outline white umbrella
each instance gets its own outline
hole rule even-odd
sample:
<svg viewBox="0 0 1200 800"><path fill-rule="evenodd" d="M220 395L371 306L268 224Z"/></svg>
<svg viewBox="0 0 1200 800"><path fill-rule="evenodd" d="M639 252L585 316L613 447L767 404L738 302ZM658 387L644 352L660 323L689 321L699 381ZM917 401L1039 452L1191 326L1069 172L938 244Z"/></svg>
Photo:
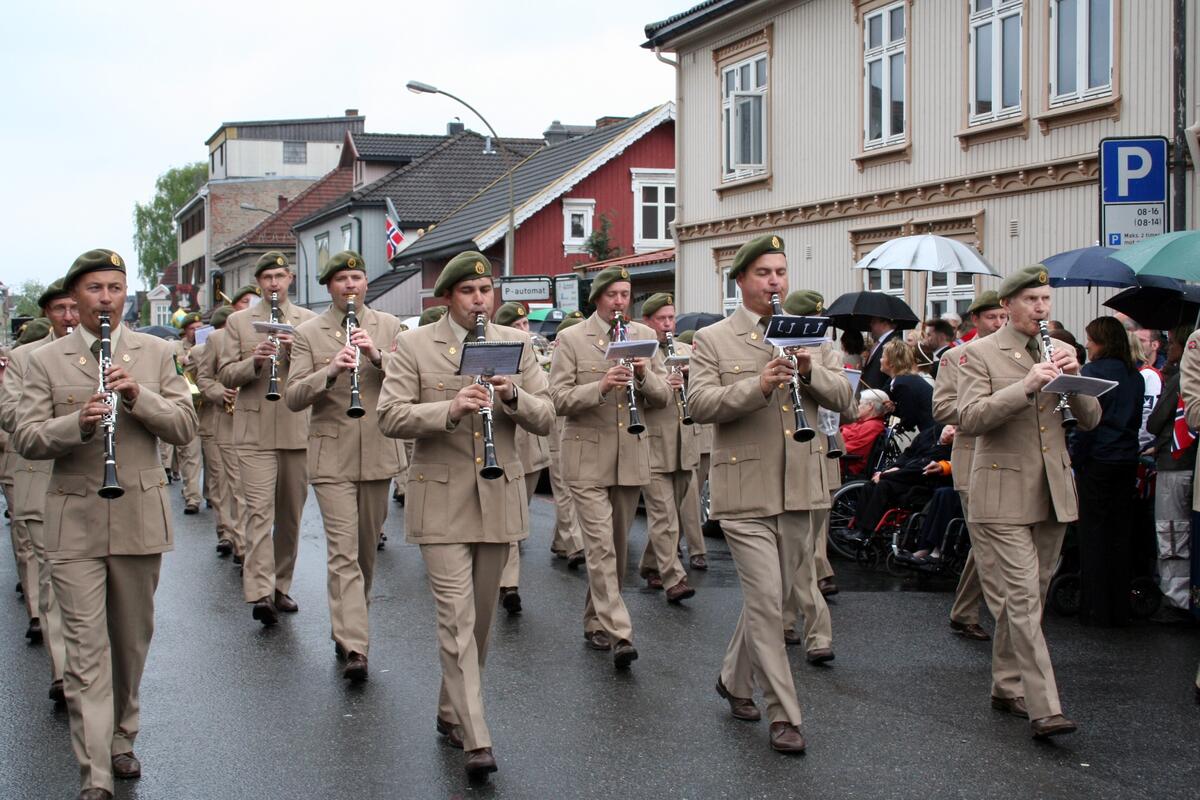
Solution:
<svg viewBox="0 0 1200 800"><path fill-rule="evenodd" d="M879 245L855 265L856 269L895 270L943 273L952 272L998 276L998 272L985 260L975 248L950 238L929 234L896 238Z"/></svg>

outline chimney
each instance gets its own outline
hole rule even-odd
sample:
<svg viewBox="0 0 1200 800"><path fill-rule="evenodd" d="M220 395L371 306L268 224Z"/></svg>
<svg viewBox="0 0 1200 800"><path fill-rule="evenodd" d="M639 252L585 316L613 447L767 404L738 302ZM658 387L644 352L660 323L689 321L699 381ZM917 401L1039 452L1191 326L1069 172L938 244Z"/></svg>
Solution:
<svg viewBox="0 0 1200 800"><path fill-rule="evenodd" d="M609 116L605 116L597 119L595 124L595 128L599 129L626 121L628 117Z"/></svg>
<svg viewBox="0 0 1200 800"><path fill-rule="evenodd" d="M556 119L549 126L543 133L543 137L549 146L554 146L571 138L569 133L561 121Z"/></svg>
<svg viewBox="0 0 1200 800"><path fill-rule="evenodd" d="M446 134L449 136L454 136L464 132L465 128L465 124L460 120L456 119L447 123L446 130Z"/></svg>
<svg viewBox="0 0 1200 800"><path fill-rule="evenodd" d="M287 197L283 195L277 195L277 208L282 209L286 206L289 201Z"/></svg>
<svg viewBox="0 0 1200 800"><path fill-rule="evenodd" d="M355 108L346 108L345 111L345 117L355 117L359 115L359 110Z"/></svg>

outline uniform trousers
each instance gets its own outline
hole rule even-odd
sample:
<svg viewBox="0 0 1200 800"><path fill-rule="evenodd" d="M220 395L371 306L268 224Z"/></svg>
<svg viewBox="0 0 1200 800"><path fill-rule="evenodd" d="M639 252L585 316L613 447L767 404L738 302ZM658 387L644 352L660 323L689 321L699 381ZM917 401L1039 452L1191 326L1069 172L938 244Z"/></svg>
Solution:
<svg viewBox="0 0 1200 800"><path fill-rule="evenodd" d="M630 615L621 596L627 566L629 529L634 517L643 486L570 486L581 527L588 575L588 588L584 616L584 635L603 630L615 641L632 639L633 630Z"/></svg>
<svg viewBox="0 0 1200 800"><path fill-rule="evenodd" d="M569 486L562 477L558 451L551 451L551 464L549 468L550 482L555 504L555 526L551 546L551 551L566 556L583 550L583 540L572 492Z"/></svg>
<svg viewBox="0 0 1200 800"><path fill-rule="evenodd" d="M27 520L17 520L14 505L10 503L10 531L15 565L22 589L25 607L30 620L39 616L39 580L37 563L32 542L29 535Z"/></svg>
<svg viewBox="0 0 1200 800"><path fill-rule="evenodd" d="M520 575L520 543L514 542L509 545L509 553L505 568L501 578L500 586L507 588L518 588ZM527 493L527 502L532 503L542 471L539 469L525 475L525 481Z"/></svg>
<svg viewBox="0 0 1200 800"><path fill-rule="evenodd" d="M200 437L203 465L205 496L214 510L216 519L215 529L218 540L225 539L233 540L232 529L236 527L230 523L230 507L228 503L221 449L212 436Z"/></svg>
<svg viewBox="0 0 1200 800"><path fill-rule="evenodd" d="M482 693L482 673L486 658L491 628L497 604L500 579L509 550L508 544L496 543L424 544L420 547L436 608L442 677L438 703L438 717L453 725L462 725L464 749L468 751L491 746L490 734L485 720Z"/></svg>
<svg viewBox="0 0 1200 800"><path fill-rule="evenodd" d="M327 546L327 585L331 624L331 638L349 653L368 654L369 640L368 611L379 535L387 514L390 478L374 481L314 483L313 487L323 519Z"/></svg>
<svg viewBox="0 0 1200 800"><path fill-rule="evenodd" d="M132 751L139 728L139 686L154 627L154 595L161 565L161 554L138 556L116 556L52 561L53 585L61 607L66 647L64 686L69 714L72 748L80 766L81 786L113 790L111 756Z"/></svg>
<svg viewBox="0 0 1200 800"><path fill-rule="evenodd" d="M813 514L813 522L815 529L814 551L816 576L819 581L834 577L834 571L828 557L828 548L827 543L829 524L831 513L831 509L814 509Z"/></svg>
<svg viewBox="0 0 1200 800"><path fill-rule="evenodd" d="M239 448L240 477L245 506L243 525L246 546L243 567L244 600L252 603L264 597L273 598L275 592L289 594L298 550L300 520L307 493L307 454L305 450L256 450Z"/></svg>
<svg viewBox="0 0 1200 800"><path fill-rule="evenodd" d="M720 521L738 573L743 595L743 608L722 664L721 679L732 695L752 698L756 682L762 689L770 721L801 725L802 717L784 641L783 601L802 581L799 602L806 626L814 635L806 640L806 649L831 646L831 623L827 605L816 587L815 561L812 555L815 537L812 511L790 511L776 516L754 519Z"/></svg>
<svg viewBox="0 0 1200 800"><path fill-rule="evenodd" d="M1048 586L1060 552L1066 525L1052 520L1031 525L977 523L971 533L985 598L996 622L993 644L992 695L1003 698L1024 697L1031 721L1062 713L1054 673L1042 628L1043 606Z"/></svg>
<svg viewBox="0 0 1200 800"><path fill-rule="evenodd" d="M64 678L65 658L65 643L61 608L53 585L51 565L47 559L45 545L44 522L40 519L29 519L27 524L38 570L38 614L50 661L52 680L60 680Z"/></svg>
<svg viewBox="0 0 1200 800"><path fill-rule="evenodd" d="M972 542L972 548L969 552L958 584L950 615L950 621L965 625L979 624L980 616L980 606L983 600L983 590L979 576L971 531L972 525L967 524L967 530ZM968 491L962 490L958 492L962 508L964 520L968 517Z"/></svg>
<svg viewBox="0 0 1200 800"><path fill-rule="evenodd" d="M639 573L643 578L655 572L661 576L664 586L671 587L686 579L686 573L683 568L678 553L681 529L681 510L686 503L698 504L694 481L694 471L679 471L670 472L652 472L650 483L641 489L645 502L647 526L647 543L639 563Z"/></svg>
<svg viewBox="0 0 1200 800"><path fill-rule="evenodd" d="M175 466L181 477L181 494L186 504L198 506L202 500L201 485L201 448L200 437L196 436L185 445L173 446L160 440L160 456L165 469L170 470L172 465L172 454Z"/></svg>
<svg viewBox="0 0 1200 800"><path fill-rule="evenodd" d="M815 509L810 512L814 529L814 547L813 570L818 582L823 579L833 577L834 573L827 557L827 531L830 515L830 509ZM807 566L802 560L800 564L790 592L785 599L783 613L784 631L793 630L801 615L801 609L805 602L805 581L807 577ZM832 637L831 629L823 632L815 627L821 621L821 614L817 613L804 615L806 648L810 650L819 647L830 645ZM812 588L820 595L819 583ZM810 643L826 640L826 645Z"/></svg>
<svg viewBox="0 0 1200 800"><path fill-rule="evenodd" d="M243 554L245 550L245 503L241 490L241 473L240 460L237 450L232 445L218 444L221 473L221 483L223 495L222 509L219 514L224 514L226 532L233 545L235 554Z"/></svg>

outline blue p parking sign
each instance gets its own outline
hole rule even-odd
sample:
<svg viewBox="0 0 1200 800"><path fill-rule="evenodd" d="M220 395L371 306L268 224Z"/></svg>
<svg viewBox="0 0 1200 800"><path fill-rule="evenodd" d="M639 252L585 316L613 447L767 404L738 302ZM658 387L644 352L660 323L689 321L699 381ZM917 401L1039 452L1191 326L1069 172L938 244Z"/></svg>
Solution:
<svg viewBox="0 0 1200 800"><path fill-rule="evenodd" d="M1168 143L1165 137L1107 138L1101 141L1099 153L1100 169L1100 211L1101 239L1108 247L1122 247L1166 232L1168 220L1167 205L1169 200L1168 177Z"/></svg>

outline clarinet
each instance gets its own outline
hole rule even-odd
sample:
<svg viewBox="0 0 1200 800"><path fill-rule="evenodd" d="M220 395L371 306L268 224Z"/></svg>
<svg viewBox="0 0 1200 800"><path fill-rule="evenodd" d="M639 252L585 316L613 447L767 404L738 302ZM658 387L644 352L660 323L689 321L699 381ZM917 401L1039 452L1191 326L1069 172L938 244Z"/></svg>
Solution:
<svg viewBox="0 0 1200 800"><path fill-rule="evenodd" d="M355 358L350 380L350 404L347 410L347 416L354 418L360 418L366 413L361 401L360 384L360 367L361 353L356 347L354 352ZM354 331L358 326L355 308L356 295L348 295L345 325L346 340L348 345Z"/></svg>
<svg viewBox="0 0 1200 800"><path fill-rule="evenodd" d="M485 407L481 407L478 412L480 416L483 429L483 446L484 450L483 463L479 473L482 478L490 480L497 479L504 476L504 470L498 463L495 450L492 409L490 405ZM487 318L485 314L480 313L475 316L474 334L476 341L484 341ZM477 377L476 383L485 387L488 395L489 404L494 402L494 388L487 379L492 375L487 374Z"/></svg>
<svg viewBox="0 0 1200 800"><path fill-rule="evenodd" d="M270 356L270 369L268 386L265 399L269 401L277 401L281 399L281 395L279 391L278 370L278 355L279 339L272 331L267 340L276 346L276 353ZM271 308L270 323L277 323L279 314L278 293L273 291L270 296Z"/></svg>
<svg viewBox="0 0 1200 800"><path fill-rule="evenodd" d="M693 420L690 414L687 391L686 379L684 385L676 392L677 398L682 414L682 423L685 425L693 425ZM665 332L668 356L672 358L676 354L673 334L669 332ZM672 365L672 371L676 374L682 376L682 368L677 365Z"/></svg>
<svg viewBox="0 0 1200 800"><path fill-rule="evenodd" d="M101 314L99 318L100 326L100 335L99 380L98 393L105 395L105 401L111 409L101 420L100 425L103 431L104 451L104 467L102 484L98 492L100 497L109 500L121 497L125 493L117 480L115 450L115 437L118 406L120 399L116 392L110 391L107 385L106 373L112 366L111 322L109 314Z"/></svg>
<svg viewBox="0 0 1200 800"><path fill-rule="evenodd" d="M641 420L640 411L636 404L636 390L632 381L626 385L626 392L629 414L629 422L627 429L629 433L637 435L645 431L645 426ZM627 341L627 334L625 318L620 311L614 313L614 318L616 337L616 341ZM630 359L621 359L620 364L625 367L632 370L633 366Z"/></svg>
<svg viewBox="0 0 1200 800"><path fill-rule="evenodd" d="M792 437L796 442L807 442L815 437L816 431L810 427L803 407L798 374L794 373L790 383L790 395L795 419ZM772 293L771 300L773 314L779 316L784 314L778 293ZM785 352L784 348L779 348L779 356L784 357L790 360L794 368L796 367L796 359Z"/></svg>
<svg viewBox="0 0 1200 800"><path fill-rule="evenodd" d="M1054 410L1062 413L1062 427L1068 431L1073 430L1078 423L1069 405L1069 395L1064 393L1059 396L1059 401ZM1053 348L1052 339L1049 334L1048 324L1046 320L1039 320L1038 325L1042 346L1047 362L1052 361Z"/></svg>

